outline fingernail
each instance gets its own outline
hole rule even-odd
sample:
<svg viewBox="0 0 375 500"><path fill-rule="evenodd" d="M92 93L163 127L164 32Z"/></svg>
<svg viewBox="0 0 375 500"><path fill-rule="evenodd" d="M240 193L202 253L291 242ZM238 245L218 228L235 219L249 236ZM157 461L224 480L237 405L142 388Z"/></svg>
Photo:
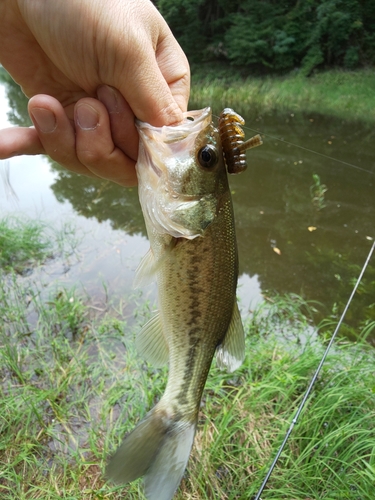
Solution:
<svg viewBox="0 0 375 500"><path fill-rule="evenodd" d="M97 95L100 101L104 104L107 109L109 113L119 113L123 110L122 101L119 97L119 92L115 89L107 85L101 85L97 90Z"/></svg>
<svg viewBox="0 0 375 500"><path fill-rule="evenodd" d="M99 116L97 112L93 107L88 104L81 104L76 107L76 119L77 123L81 129L86 130L95 130L99 123Z"/></svg>
<svg viewBox="0 0 375 500"><path fill-rule="evenodd" d="M56 128L56 118L53 112L47 109L43 108L34 108L31 112L31 116L33 120L36 124L40 131L44 133L49 133L53 132Z"/></svg>

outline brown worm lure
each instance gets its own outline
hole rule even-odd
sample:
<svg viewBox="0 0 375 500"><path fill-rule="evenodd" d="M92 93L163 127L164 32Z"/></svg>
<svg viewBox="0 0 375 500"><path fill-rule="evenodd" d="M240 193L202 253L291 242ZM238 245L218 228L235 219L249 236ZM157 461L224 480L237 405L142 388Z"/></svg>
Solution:
<svg viewBox="0 0 375 500"><path fill-rule="evenodd" d="M220 115L218 125L219 123L219 133L222 144L224 158L228 173L233 174L241 173L243 171L247 168L246 155L246 150L253 148L262 144L263 142L260 135L258 134L246 141L243 141L245 134L241 126L245 124L244 119L231 108L225 108Z"/></svg>

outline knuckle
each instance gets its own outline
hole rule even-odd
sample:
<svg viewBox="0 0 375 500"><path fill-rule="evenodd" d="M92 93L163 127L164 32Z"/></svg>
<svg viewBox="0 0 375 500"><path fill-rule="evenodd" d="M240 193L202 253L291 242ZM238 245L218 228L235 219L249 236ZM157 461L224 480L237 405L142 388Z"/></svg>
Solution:
<svg viewBox="0 0 375 500"><path fill-rule="evenodd" d="M95 147L88 148L77 148L77 156L80 162L87 166L98 167L105 163L105 156L101 150Z"/></svg>

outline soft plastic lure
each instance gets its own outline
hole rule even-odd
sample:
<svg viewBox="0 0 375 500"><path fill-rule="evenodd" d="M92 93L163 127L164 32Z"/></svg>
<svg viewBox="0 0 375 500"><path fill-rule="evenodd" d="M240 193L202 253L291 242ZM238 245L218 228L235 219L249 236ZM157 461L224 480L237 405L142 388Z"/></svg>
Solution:
<svg viewBox="0 0 375 500"><path fill-rule="evenodd" d="M241 126L245 124L245 120L231 108L225 108L220 115L219 120L219 132L222 144L224 157L228 173L233 174L237 174L242 172L247 169L246 154L246 150L262 145L263 142L260 135L258 134L244 142L245 134Z"/></svg>

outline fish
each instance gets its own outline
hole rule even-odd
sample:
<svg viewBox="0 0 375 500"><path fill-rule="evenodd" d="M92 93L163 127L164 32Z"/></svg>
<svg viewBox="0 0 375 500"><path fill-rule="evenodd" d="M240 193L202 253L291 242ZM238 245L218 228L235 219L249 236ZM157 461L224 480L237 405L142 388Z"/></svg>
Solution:
<svg viewBox="0 0 375 500"><path fill-rule="evenodd" d="M211 108L186 112L181 123L174 126L155 127L140 121L135 121L140 137L137 169L139 197L151 248L137 269L135 285L142 286L152 279L157 279L159 312L149 320L137 336L136 343L141 354L157 368L169 363L169 372L165 391L160 400L127 436L107 465L106 477L116 483L124 484L143 476L145 496L150 500L170 500L178 488L188 462L195 435L203 390L215 353L218 367L232 372L241 365L245 356L244 330L236 298L238 262L233 209L220 133L213 123ZM242 142L242 138L233 137L234 142ZM227 141L227 149L233 146Z"/></svg>

